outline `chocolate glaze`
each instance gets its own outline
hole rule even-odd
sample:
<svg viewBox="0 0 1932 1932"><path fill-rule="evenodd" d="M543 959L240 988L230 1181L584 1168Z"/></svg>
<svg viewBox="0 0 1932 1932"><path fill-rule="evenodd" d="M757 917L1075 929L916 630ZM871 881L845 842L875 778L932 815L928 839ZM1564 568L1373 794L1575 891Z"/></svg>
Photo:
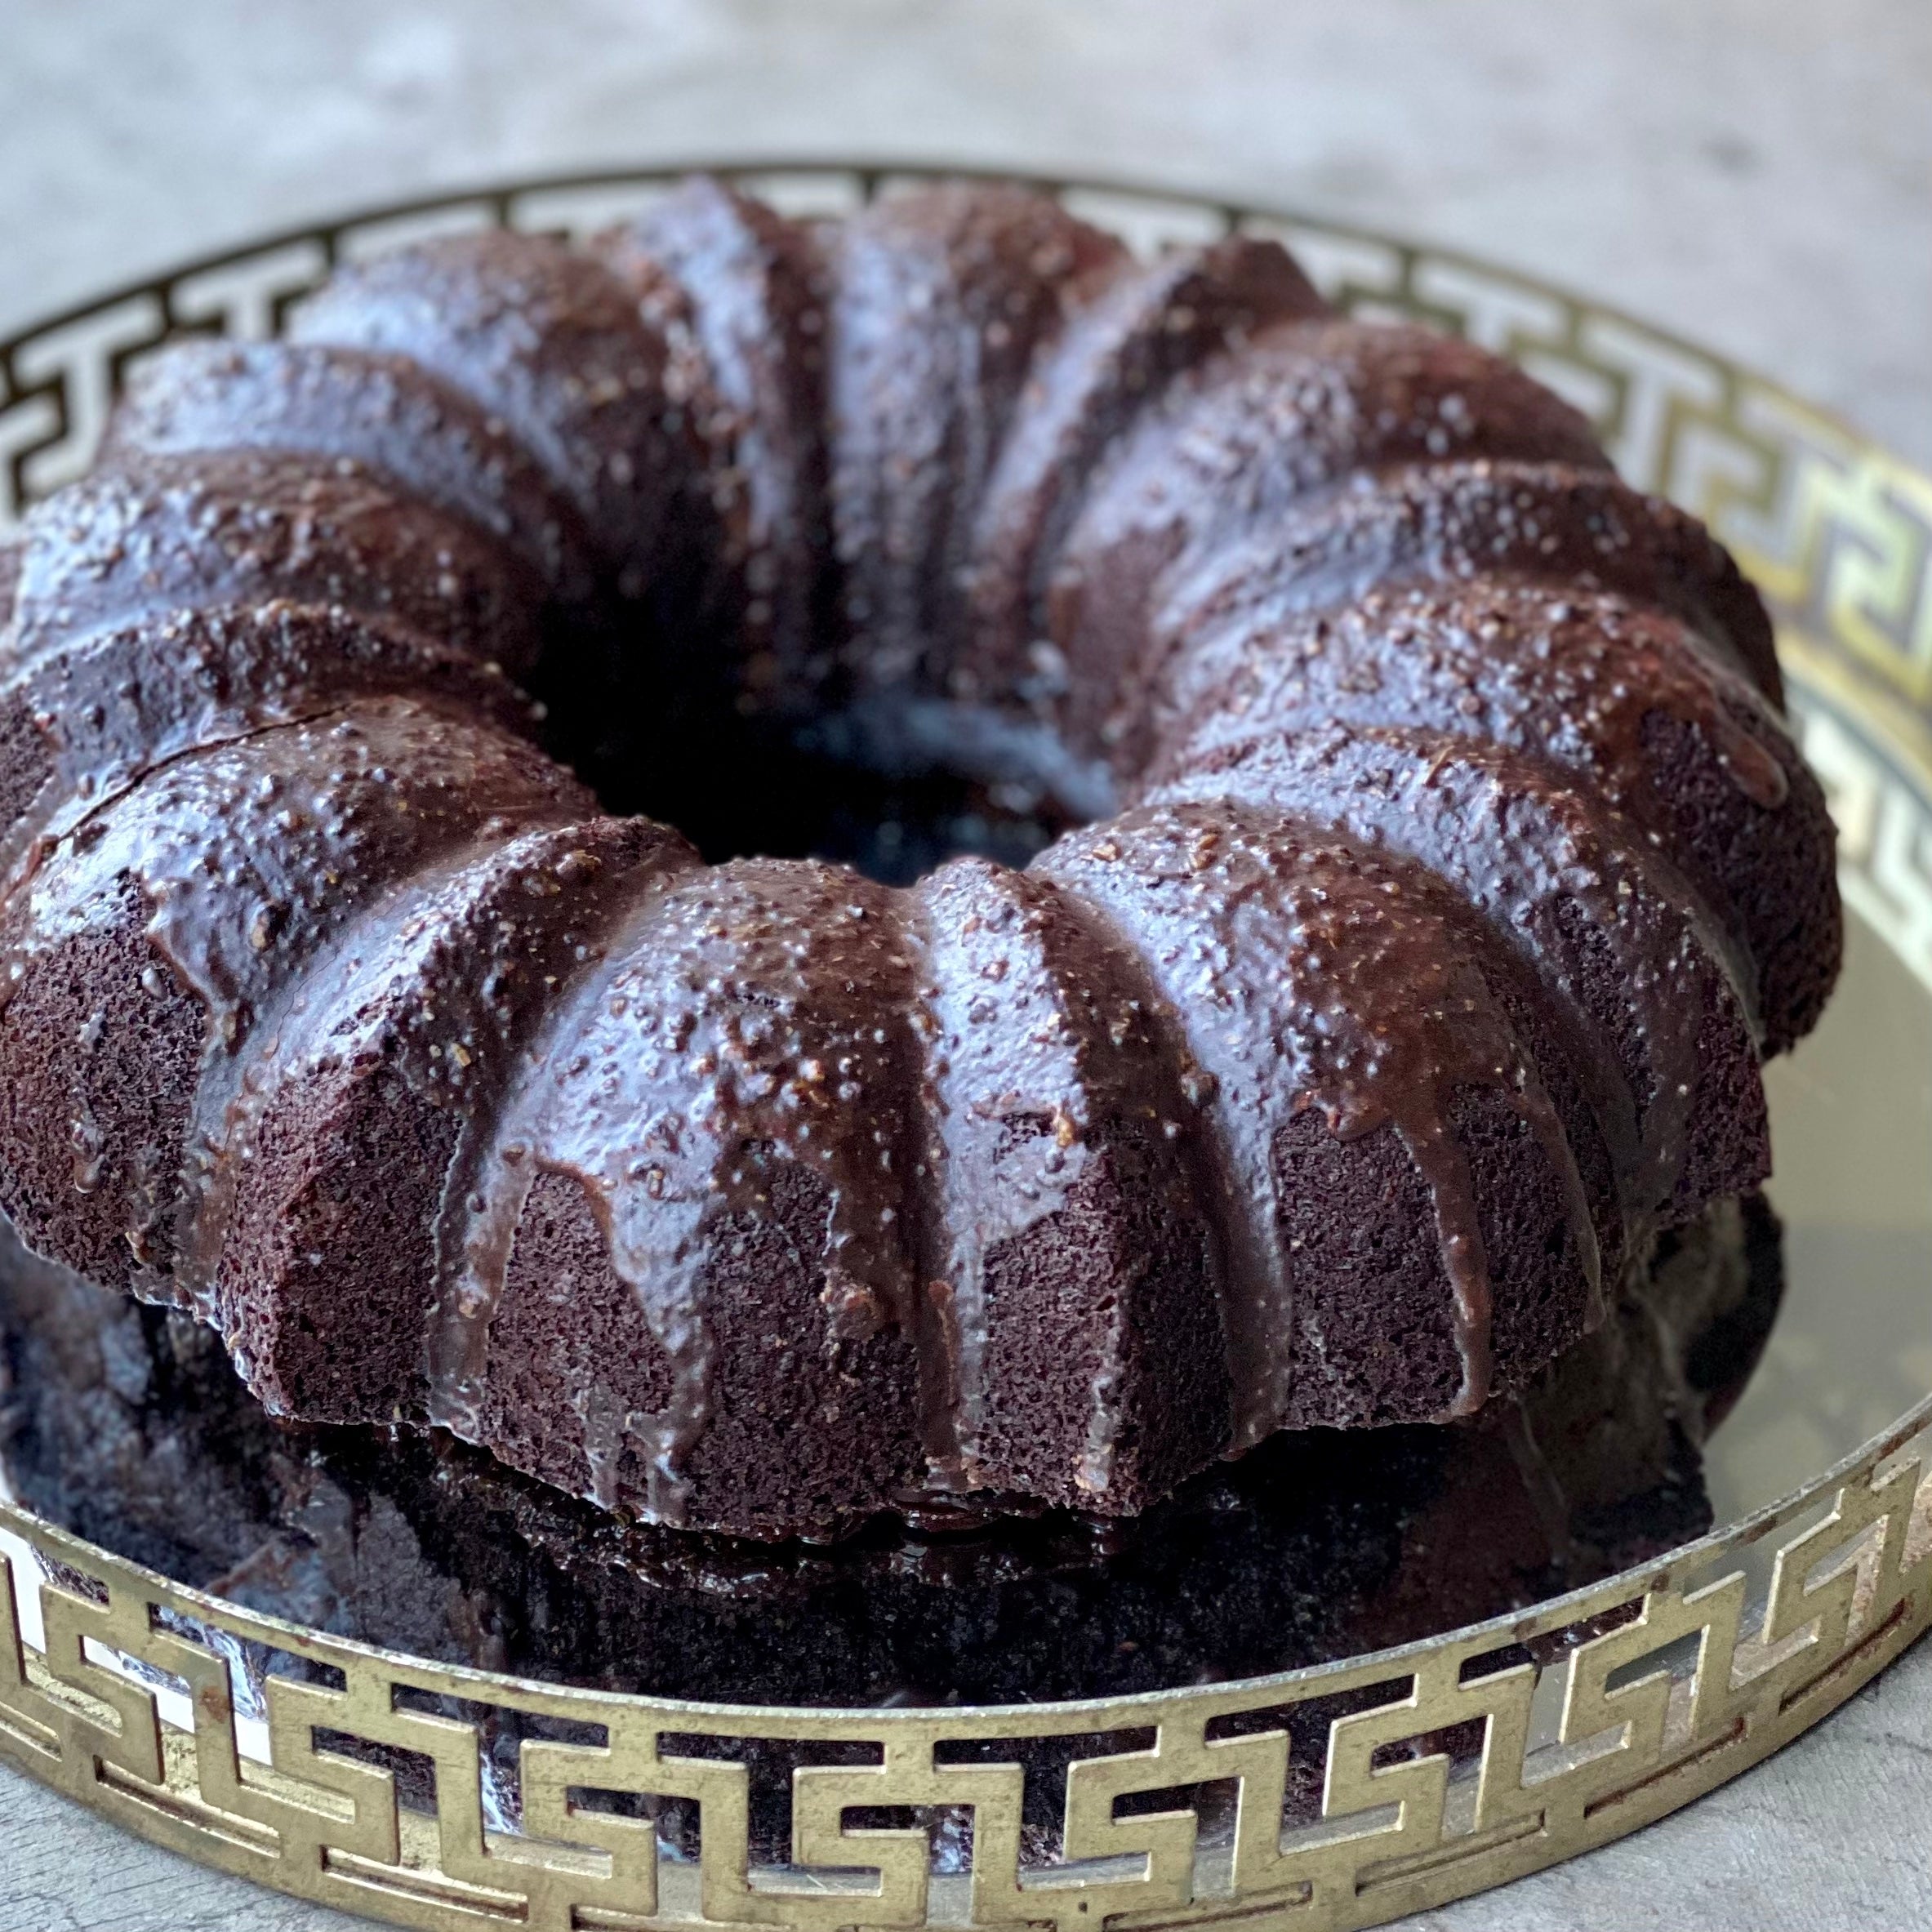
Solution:
<svg viewBox="0 0 1932 1932"><path fill-rule="evenodd" d="M1502 749L1414 729L1321 727L1239 747L1149 795L1150 801L1238 798L1288 812L1320 812L1338 830L1418 861L1464 895L1596 1031L1596 1054L1621 1068L1631 1110L1604 1096L1607 1133L1620 1175L1625 1219L1634 1228L1660 1213L1696 1213L1707 1199L1757 1186L1769 1167L1762 1102L1748 1098L1757 1057L1748 972L1686 884L1611 806L1582 799L1537 762ZM1736 1165L1706 1171L1716 1148Z"/></svg>
<svg viewBox="0 0 1932 1932"><path fill-rule="evenodd" d="M507 839L532 821L567 819L589 803L577 787L528 745L413 699L373 699L316 719L265 731L166 764L67 837L12 901L0 999L0 1055L11 1068L38 1064L39 1084L65 1097L69 1173L41 1180L22 1232L56 1248L83 1241L99 1277L214 1314L221 1205L234 1183L226 1151L229 1111L257 1053L272 1053L284 1010L305 998L319 957L360 942L355 921L425 865L479 838ZM186 998L196 1018L198 1075L182 1093L178 1067L145 1056L139 1043ZM8 1136L38 1146L46 1131L29 1096L10 1080ZM126 1139L120 1128L172 1115L175 1137ZM115 966L128 939L147 961L130 976ZM114 1113L105 1110L97 1062L113 1066ZM71 1037L48 1036L78 1000L85 1004Z"/></svg>
<svg viewBox="0 0 1932 1932"><path fill-rule="evenodd" d="M1415 726L1537 755L1587 776L1595 793L1663 839L1754 963L1768 1051L1782 1051L1814 1023L1822 992L1804 897L1804 881L1827 869L1833 835L1819 787L1765 701L1664 612L1615 597L1492 577L1472 585L1436 585L1375 592L1336 612L1266 613L1202 630L1170 663L1169 683L1151 710L1163 750L1147 781L1157 786L1169 772L1226 762L1235 747L1339 723L1351 728Z"/></svg>
<svg viewBox="0 0 1932 1932"><path fill-rule="evenodd" d="M1034 1494L1062 1503L1161 1493L1163 1462L1208 1455L1225 1446L1226 1404L1209 1176L1169 1150L1189 1107L1155 1017L1154 990L1137 957L1048 878L962 859L933 873L918 888L929 1168L935 1176L928 1275L942 1288L950 1362L949 1431L937 1458L969 1487ZM1086 1409L1086 1451L1071 1468L1031 1453L1022 1411L1064 1382L1066 1400ZM1161 1397L1151 1382L1182 1380L1174 1368L1151 1369L1144 1346L1150 1333L1200 1363L1187 1401L1159 1432L1144 1426ZM1035 1270L1057 1272L1054 1334L1041 1337L1037 1293L1008 1311ZM1133 1248L1115 1257L1152 1195L1156 1267L1135 1266ZM1017 1350L1026 1353L1025 1372L998 1373ZM1080 1234L1069 1270L1062 1250L1074 1230Z"/></svg>
<svg viewBox="0 0 1932 1932"><path fill-rule="evenodd" d="M692 179L634 221L596 238L592 245L664 336L678 376L675 399L691 416L708 452L700 482L722 527L718 559L744 639L743 691L764 702L804 707L817 698L831 655L826 416L826 276L812 233L719 181Z"/></svg>
<svg viewBox="0 0 1932 1932"><path fill-rule="evenodd" d="M48 648L16 677L6 701L18 725L0 843L0 866L16 872L156 767L180 755L251 736L278 723L325 714L364 692L422 696L507 731L534 737L543 714L493 664L443 644L434 633L274 598L227 608L211 603Z"/></svg>
<svg viewBox="0 0 1932 1932"><path fill-rule="evenodd" d="M1124 260L1120 243L1067 215L1050 200L1014 187L980 190L964 185L884 199L835 230L828 394L831 503L852 648L846 660L855 686L946 692L957 657L950 634L959 575L971 560L972 513L1014 424L1031 368L1066 320Z"/></svg>
<svg viewBox="0 0 1932 1932"><path fill-rule="evenodd" d="M536 573L565 607L579 610L592 602L594 567L589 533L574 503L550 483L536 456L516 440L501 418L470 402L408 358L283 341L254 344L184 342L132 372L105 435L99 467L118 469L137 456L257 449L289 452L376 469L427 505L465 518Z"/></svg>
<svg viewBox="0 0 1932 1932"><path fill-rule="evenodd" d="M772 1352L771 1337L732 1333L719 1308L735 1226L773 1215L789 1171L807 1177L808 1198L786 1235L801 1252L822 1318L821 1347L836 1358L887 1334L916 1342L928 1320L910 1253L910 1175L918 1152L908 1093L917 1048L908 1017L914 960L895 895L841 868L746 861L669 882L577 995L559 1040L505 1116L480 1188L485 1221L514 1226L519 1214L492 1197L524 1198L537 1175L563 1174L581 1187L617 1277L634 1295L671 1380L662 1412L614 1415L591 1459L599 1501L633 1503L662 1520L690 1515L687 1462L705 1435L722 1386L741 1380L727 1351ZM497 1241L472 1245L490 1269L470 1290L481 1320L499 1304L511 1251ZM919 1422L919 1375L906 1384L901 1432L915 1442L939 1427Z"/></svg>
<svg viewBox="0 0 1932 1932"><path fill-rule="evenodd" d="M1161 654L1173 648L1181 627L1271 608L1279 611L1341 607L1381 588L1409 581L1519 575L1578 590L1603 590L1657 605L1681 618L1774 701L1783 701L1770 625L1761 602L1704 527L1673 506L1632 491L1609 475L1561 465L1481 458L1361 474L1301 505L1275 523L1173 572L1162 586L1168 608L1157 615L1151 635ZM1062 580L1062 595L1072 595L1078 585Z"/></svg>
<svg viewBox="0 0 1932 1932"><path fill-rule="evenodd" d="M127 460L86 479L29 514L16 619L16 660L24 668L93 634L184 611L277 601L353 611L519 674L527 670L545 586L525 563L471 523L400 487L378 470L348 458L243 447Z"/></svg>
<svg viewBox="0 0 1932 1932"><path fill-rule="evenodd" d="M1576 1267L1593 1302L1600 1269L1593 1228L1572 1155L1538 1075L1476 964L1481 937L1445 944L1443 897L1427 875L1379 862L1362 846L1336 843L1307 821L1217 803L1148 807L1052 848L1039 865L1138 938L1179 1039L1182 1090L1217 1156L1230 1279L1224 1305L1234 1376L1234 1442L1246 1448L1289 1420L1298 1351L1295 1249L1277 1233L1285 1205L1277 1144L1297 1114L1318 1109L1330 1133L1345 1144L1386 1130L1399 1141L1431 1196L1441 1273L1450 1286L1462 1382L1448 1413L1471 1413L1487 1399L1492 1382L1490 1294L1471 1176L1449 1111L1463 1089L1493 1089L1518 1114L1564 1187Z"/></svg>
<svg viewBox="0 0 1932 1932"><path fill-rule="evenodd" d="M1063 727L1077 741L1104 744L1116 769L1133 770L1146 759L1158 713L1128 700L1121 676L1140 667L1113 660L1122 643L1143 639L1164 590L1249 536L1266 545L1280 521L1347 479L1423 462L1515 460L1600 471L1608 465L1580 416L1519 371L1472 347L1410 326L1378 326L1332 318L1272 327L1230 354L1182 372L1147 405L1079 497L1079 515L1054 560L1048 603L1033 612L1035 635L1050 638L1067 659Z"/></svg>
<svg viewBox="0 0 1932 1932"><path fill-rule="evenodd" d="M621 282L593 256L546 238L496 231L443 238L343 269L292 318L294 341L407 359L488 412L539 463L553 489L574 505L622 595L641 596L665 568L675 545L710 541L711 533L670 528L673 506L694 510L701 500L687 481L703 464L696 426L666 385L669 349Z"/></svg>
<svg viewBox="0 0 1932 1932"><path fill-rule="evenodd" d="M1179 767L1240 739L1300 730L1315 721L1394 726L1426 725L1542 755L1589 772L1594 790L1618 808L1667 811L1643 735L1645 720L1656 711L1698 730L1733 786L1760 812L1775 812L1786 805L1796 766L1787 737L1761 695L1699 647L1675 618L1618 598L1492 576L1474 588L1438 584L1373 592L1338 612L1244 616L1224 629L1206 625L1176 657L1162 701L1162 765Z"/></svg>
<svg viewBox="0 0 1932 1932"><path fill-rule="evenodd" d="M968 590L976 634L974 647L952 678L953 693L964 698L1024 686L1027 670L1052 692L1053 666L1023 655L1037 631L1044 578L1082 502L1082 484L1148 403L1211 357L1240 360L1256 335L1284 319L1326 313L1326 307L1294 261L1275 243L1239 237L1201 247L1173 251L1149 266L1126 269L1081 311L1031 377L1026 410L1007 441L982 498Z"/></svg>
<svg viewBox="0 0 1932 1932"><path fill-rule="evenodd" d="M309 976L305 1000L230 1110L227 1155L238 1175L219 1242L225 1324L255 1366L256 1383L280 1410L351 1420L386 1392L390 1411L448 1419L474 1435L481 1372L461 1351L474 1266L465 1244L488 1151L489 1121L528 1071L536 1037L559 992L604 957L609 929L649 878L693 859L677 836L642 820L595 819L532 832L487 848L447 875L431 874L412 908L391 907L371 946L340 950ZM390 1226L363 1269L366 1347L390 1362L345 1366L345 1351L318 1359L303 1341L340 1290L335 1266L345 1219L367 1226L378 1215Z"/></svg>
<svg viewBox="0 0 1932 1932"><path fill-rule="evenodd" d="M826 1534L881 1510L1143 1511L1207 1464L1280 1429L1464 1416L1572 1346L1657 1232L1757 1182L1768 1164L1757 1063L1816 1017L1838 958L1829 824L1785 735L1763 608L1701 526L1617 483L1575 412L1478 349L1332 317L1278 247L1244 238L1135 265L1116 242L1022 190L941 187L812 229L701 182L590 247L504 234L437 241L342 270L278 344L178 347L137 372L93 477L40 511L1 562L0 808L11 826L0 1022L0 1200L33 1246L89 1275L218 1324L256 1394L291 1416L443 1427L608 1511L768 1538ZM721 864L650 821L612 818L546 752L579 760L608 800L661 802ZM892 814L893 884L793 852L884 852Z"/></svg>

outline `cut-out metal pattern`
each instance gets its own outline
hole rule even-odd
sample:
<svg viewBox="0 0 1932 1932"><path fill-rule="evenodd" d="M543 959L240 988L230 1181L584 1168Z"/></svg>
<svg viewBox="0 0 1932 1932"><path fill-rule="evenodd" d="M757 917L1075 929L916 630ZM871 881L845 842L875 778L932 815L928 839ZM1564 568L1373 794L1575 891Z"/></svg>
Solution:
<svg viewBox="0 0 1932 1932"><path fill-rule="evenodd" d="M1932 1398L1810 1490L1649 1567L1520 1615L1377 1657L1262 1680L1072 1705L840 1712L705 1706L563 1689L415 1661L253 1615L170 1583L0 1504L0 1756L148 1839L288 1892L418 1928L755 1927L1118 1925L1125 1932L1232 1921L1311 1930L1365 1926L1528 1872L1657 1818L1774 1751L1857 1689L1932 1623L1932 1484L1921 1466ZM1932 990L1932 481L1767 383L1663 334L1507 271L1326 223L1141 191L1048 184L1145 248L1238 227L1281 235L1333 296L1357 313L1419 316L1513 355L1592 414L1627 476L1704 514L1774 601L1804 746L1833 799L1847 897ZM84 467L114 391L138 358L176 334L269 334L334 261L435 229L491 224L581 230L646 202L675 177L662 171L523 185L419 204L290 235L158 278L0 344L0 527ZM766 165L728 170L791 210L836 212L919 171ZM1044 1763L1065 1790L1056 1825L1044 1830L1026 1794Z"/></svg>

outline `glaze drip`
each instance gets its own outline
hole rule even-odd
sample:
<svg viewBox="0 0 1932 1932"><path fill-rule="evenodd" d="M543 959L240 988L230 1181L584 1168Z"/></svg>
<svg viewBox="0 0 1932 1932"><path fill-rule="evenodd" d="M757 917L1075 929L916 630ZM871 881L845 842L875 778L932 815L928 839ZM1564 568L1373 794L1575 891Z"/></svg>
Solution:
<svg viewBox="0 0 1932 1932"><path fill-rule="evenodd" d="M930 1270L944 1284L950 1352L946 1428L928 1449L944 1475L972 1487L1013 1488L990 1414L988 1341L999 1314L990 1304L990 1262L1045 1246L1109 1149L1177 1128L1186 1108L1133 955L1087 919L1080 901L1051 878L964 859L940 869L916 888L924 948L920 1001L927 1056L923 1086L936 1244ZM1079 1372L1089 1416L1072 1465L1080 1492L1098 1497L1110 1489L1128 1390L1118 1297L1111 1310L1096 1307L1105 1338ZM1183 1218L1199 1212L1191 1177L1169 1208ZM1097 1305L1110 1294L1104 1278L1087 1289Z"/></svg>
<svg viewBox="0 0 1932 1932"><path fill-rule="evenodd" d="M666 1411L634 1430L649 1441L651 1511L670 1521L684 1514L683 1462L710 1415L715 1342L705 1310L714 1231L723 1219L766 1208L775 1168L794 1162L820 1177L831 1204L819 1231L830 1345L892 1327L915 1337L926 1327L907 1246L907 1178L912 1124L905 1101L911 1044L906 1023L914 959L892 894L839 868L746 861L706 871L665 892L581 1016L570 1048L545 1063L530 1161L581 1181L605 1231L613 1268L638 1295L652 1331L672 1364L673 1393ZM866 1123L858 1133L838 1130L848 1115Z"/></svg>
<svg viewBox="0 0 1932 1932"><path fill-rule="evenodd" d="M1231 1251L1226 1309L1237 1448L1258 1441L1287 1418L1294 1378L1294 1262L1274 1235L1280 1196L1275 1140L1293 1115L1312 1107L1343 1141L1392 1127L1426 1179L1435 1208L1440 1262L1453 1291L1463 1383L1449 1413L1467 1413L1489 1393L1489 1292L1471 1182L1448 1116L1454 1095L1462 1087L1498 1088L1539 1126L1553 1121L1529 1059L1473 959L1471 928L1427 875L1326 836L1318 826L1226 801L1154 805L1129 812L1097 834L1079 834L1044 855L1040 869L1136 937L1191 1059L1182 1084L1217 1152ZM1538 1136L1565 1181L1578 1253L1594 1276L1595 1240L1561 1133Z"/></svg>
<svg viewBox="0 0 1932 1932"><path fill-rule="evenodd" d="M1752 969L1685 884L1610 808L1584 802L1534 761L1494 747L1422 732L1329 728L1255 744L1154 792L1156 799L1232 795L1289 811L1321 812L1338 830L1418 861L1462 893L1507 942L1521 949L1597 1035L1605 1059L1621 1067L1631 1112L1606 1096L1607 1133L1620 1173L1627 1226L1645 1226L1673 1207L1686 1158L1698 1137L1699 1097L1726 1092L1708 1064L1703 1016L1714 1000L1737 1014L1738 1048L1756 1057L1747 1028L1754 989Z"/></svg>
<svg viewBox="0 0 1932 1932"><path fill-rule="evenodd" d="M461 1136L443 1182L435 1227L434 1296L430 1307L426 1346L425 1414L466 1440L480 1440L491 1319L501 1302L516 1231L535 1172L519 1106L567 1024L575 988L608 971L655 893L697 864L696 854L675 835L644 821L603 819L531 835L498 850L464 879L462 894L425 933L440 956L416 977L440 986L464 1022L464 1057L452 1068L447 1052L425 1074L451 1084L447 1100Z"/></svg>

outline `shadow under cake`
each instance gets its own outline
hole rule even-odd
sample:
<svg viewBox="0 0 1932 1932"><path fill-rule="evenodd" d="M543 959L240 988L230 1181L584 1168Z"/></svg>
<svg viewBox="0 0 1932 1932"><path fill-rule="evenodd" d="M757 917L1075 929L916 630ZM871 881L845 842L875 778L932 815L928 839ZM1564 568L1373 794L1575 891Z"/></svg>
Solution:
<svg viewBox="0 0 1932 1932"><path fill-rule="evenodd" d="M1700 1534L1711 1525L1698 1449L1754 1365L1783 1289L1778 1224L1759 1196L1667 1239L1647 1274L1625 1284L1614 1318L1513 1398L1460 1423L1286 1434L1197 1478L1133 1521L1107 1524L1059 1511L956 1511L875 1519L838 1543L762 1544L626 1521L523 1476L442 1433L278 1424L247 1394L214 1334L184 1317L109 1295L7 1243L0 1259L0 1328L5 1337L4 1473L16 1495L41 1514L118 1553L242 1605L426 1657L629 1691L761 1703L1004 1702L1120 1694L1299 1667L1417 1638L1586 1583Z"/></svg>

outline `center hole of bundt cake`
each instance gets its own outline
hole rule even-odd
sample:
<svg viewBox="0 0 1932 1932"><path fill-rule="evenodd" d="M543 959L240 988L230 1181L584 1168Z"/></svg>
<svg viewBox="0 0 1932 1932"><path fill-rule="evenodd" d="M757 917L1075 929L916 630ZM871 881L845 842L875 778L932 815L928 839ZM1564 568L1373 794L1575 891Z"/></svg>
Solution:
<svg viewBox="0 0 1932 1932"><path fill-rule="evenodd" d="M1019 867L1075 821L1042 786L1022 780L986 778L939 762L867 762L837 714L784 721L740 714L721 706L667 706L665 715L634 732L615 733L588 702L574 708L547 695L554 723L554 746L595 789L607 810L641 813L677 827L713 864L736 857L817 857L849 865L884 884L906 885L954 857L972 853Z"/></svg>
<svg viewBox="0 0 1932 1932"><path fill-rule="evenodd" d="M1040 799L1019 787L996 786L940 768L910 775L886 773L794 750L788 759L751 768L745 789L735 797L700 799L701 812L688 816L685 829L709 859L737 856L814 857L847 864L887 885L907 885L954 857L973 852L1013 866L1022 866L1063 828L1045 812Z"/></svg>

